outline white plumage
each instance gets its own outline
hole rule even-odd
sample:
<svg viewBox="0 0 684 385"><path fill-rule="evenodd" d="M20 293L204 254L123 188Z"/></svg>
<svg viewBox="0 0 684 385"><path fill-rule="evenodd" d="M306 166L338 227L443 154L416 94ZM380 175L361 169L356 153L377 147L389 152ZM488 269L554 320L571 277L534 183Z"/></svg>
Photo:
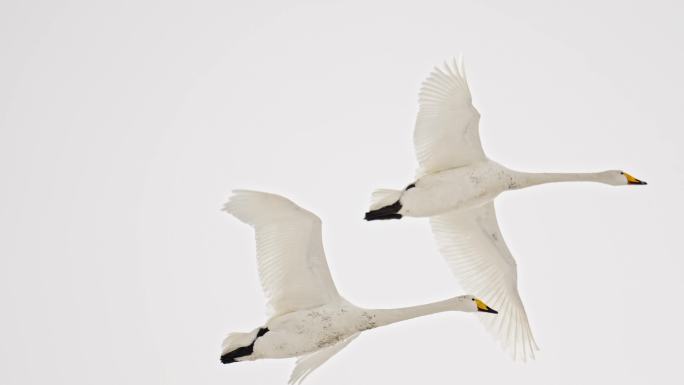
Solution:
<svg viewBox="0 0 684 385"><path fill-rule="evenodd" d="M486 327L514 358L524 360L532 358L537 347L518 291L516 264L501 235L496 219L493 201L501 192L544 183L568 181L586 181L617 185L647 184L626 173L616 170L594 173L527 173L510 170L487 158L482 148L479 133L480 115L473 105L463 66L454 62L445 64L444 69L435 68L422 85L419 96L419 109L414 132L415 153L419 164L416 181L403 190L378 190L372 195L370 210L366 215L367 220L398 219L404 216L429 217L438 246L453 272L465 290L476 293L501 311L500 317L482 317Z"/></svg>
<svg viewBox="0 0 684 385"><path fill-rule="evenodd" d="M338 352L345 347L361 333L358 332L351 335L334 345L326 347L317 351L298 357L296 361L294 369L289 380L289 384L296 384L300 383L314 370L320 366Z"/></svg>
<svg viewBox="0 0 684 385"><path fill-rule="evenodd" d="M301 309L307 309L338 301L340 298L329 271L322 244L321 221L317 216L282 197L272 194L241 190L237 190L231 200L224 205L224 210L244 222L253 226L255 230L258 268L263 290L268 299L269 315L276 316Z"/></svg>
<svg viewBox="0 0 684 385"><path fill-rule="evenodd" d="M533 337L524 308L517 289L517 270L516 263L506 245L498 227L493 202L481 206L459 212L451 212L431 217L430 221L440 251L446 259L454 274L459 278L463 287L477 293L499 310L500 317L483 318L484 323L506 349L510 349L514 359L530 357L534 357L534 350L538 349Z"/></svg>
<svg viewBox="0 0 684 385"><path fill-rule="evenodd" d="M430 76L424 81L419 94L419 109L414 132L414 145L417 158L420 165L419 175L438 172L452 168L464 166L486 158L481 146L478 129L480 114L472 105L471 96L462 67L457 66L454 61L453 66L445 65L444 71L439 68L435 68Z"/></svg>

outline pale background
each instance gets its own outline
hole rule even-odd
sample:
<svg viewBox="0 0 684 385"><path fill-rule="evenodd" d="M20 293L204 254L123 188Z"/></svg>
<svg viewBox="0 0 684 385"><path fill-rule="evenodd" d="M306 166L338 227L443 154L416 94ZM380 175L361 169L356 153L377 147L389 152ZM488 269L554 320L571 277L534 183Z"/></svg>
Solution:
<svg viewBox="0 0 684 385"><path fill-rule="evenodd" d="M340 291L358 305L384 307L410 305L462 294L435 248L426 219L367 223L361 220L371 191L378 187L402 187L411 181L416 166L411 139L419 84L434 64L463 51L476 106L480 110L482 139L487 155L511 168L534 171L588 171L621 168L650 183L646 187L622 188L588 184L549 185L507 194L496 200L501 228L519 264L519 284L540 350L534 363L513 364L470 314L439 314L367 332L308 378L308 384L480 384L675 383L681 381L684 272L680 242L682 236L684 40L681 2L671 1L516 1L326 2L321 2L13 1L0 2L0 382L5 384L285 384L294 360L272 360L223 366L219 362L220 342L229 331L248 331L264 323L264 302L257 278L252 230L218 210L234 187L282 193L322 217L329 264Z"/></svg>

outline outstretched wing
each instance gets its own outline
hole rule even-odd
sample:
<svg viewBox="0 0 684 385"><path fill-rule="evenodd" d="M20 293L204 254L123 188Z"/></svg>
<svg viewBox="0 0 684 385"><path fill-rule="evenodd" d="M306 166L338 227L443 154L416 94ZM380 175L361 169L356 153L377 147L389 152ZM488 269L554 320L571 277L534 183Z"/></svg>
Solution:
<svg viewBox="0 0 684 385"><path fill-rule="evenodd" d="M453 273L460 282L464 289L481 298L486 303L499 312L498 316L487 314L479 316L487 329L513 357L524 361L534 357L534 351L538 349L533 337L525 310L517 288L517 269L515 261L507 247L499 229L493 203L491 202L482 206L464 211L453 212L431 217L431 225L441 253L446 259Z"/></svg>
<svg viewBox="0 0 684 385"><path fill-rule="evenodd" d="M427 79L423 82L419 95L419 109L414 132L414 143L416 155L420 168L418 172L419 176L424 174L437 172L470 164L477 161L486 159L479 137L479 113L472 105L470 93L462 63L459 67L454 58L451 64L445 63L445 69L436 67Z"/></svg>
<svg viewBox="0 0 684 385"><path fill-rule="evenodd" d="M360 334L359 331L336 344L306 355L302 356L297 359L295 367L288 382L291 385L299 384L314 370L320 366L346 346Z"/></svg>
<svg viewBox="0 0 684 385"><path fill-rule="evenodd" d="M224 210L255 229L258 269L263 289L268 300L271 316L314 307L329 303L340 297L331 277L322 245L321 221L315 214L303 209L284 197L269 193L241 190L235 190L234 194L224 206Z"/></svg>

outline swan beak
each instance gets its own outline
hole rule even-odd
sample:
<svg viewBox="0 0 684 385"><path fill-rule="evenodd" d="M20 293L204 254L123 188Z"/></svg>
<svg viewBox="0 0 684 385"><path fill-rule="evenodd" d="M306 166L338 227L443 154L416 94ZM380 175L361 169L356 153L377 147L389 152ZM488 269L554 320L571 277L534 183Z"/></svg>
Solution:
<svg viewBox="0 0 684 385"><path fill-rule="evenodd" d="M479 312L485 312L489 313L498 314L498 311L495 310L491 308L479 299L475 299L476 304Z"/></svg>
<svg viewBox="0 0 684 385"><path fill-rule="evenodd" d="M627 180L629 185L647 185L647 182L643 181L640 180L627 173L624 173L624 177L625 176Z"/></svg>

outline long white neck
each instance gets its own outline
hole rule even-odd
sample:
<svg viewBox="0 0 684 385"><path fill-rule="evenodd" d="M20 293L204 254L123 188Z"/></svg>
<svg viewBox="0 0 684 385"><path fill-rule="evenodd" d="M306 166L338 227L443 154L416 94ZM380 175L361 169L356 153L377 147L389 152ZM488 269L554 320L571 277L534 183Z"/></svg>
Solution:
<svg viewBox="0 0 684 385"><path fill-rule="evenodd" d="M606 172L584 173L537 173L515 172L517 183L515 184L515 188L522 188L541 184L561 182L589 182L608 183L606 180Z"/></svg>
<svg viewBox="0 0 684 385"><path fill-rule="evenodd" d="M386 325L431 314L449 311L472 311L472 305L468 303L464 298L458 297L427 304L409 307L392 309L372 309L367 311L372 317L371 327L378 327Z"/></svg>

